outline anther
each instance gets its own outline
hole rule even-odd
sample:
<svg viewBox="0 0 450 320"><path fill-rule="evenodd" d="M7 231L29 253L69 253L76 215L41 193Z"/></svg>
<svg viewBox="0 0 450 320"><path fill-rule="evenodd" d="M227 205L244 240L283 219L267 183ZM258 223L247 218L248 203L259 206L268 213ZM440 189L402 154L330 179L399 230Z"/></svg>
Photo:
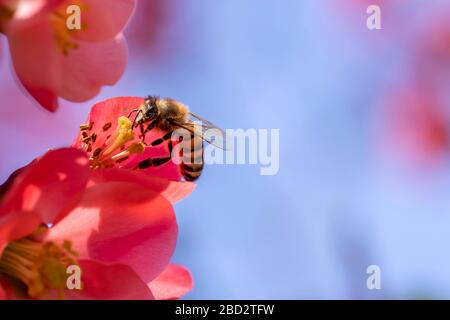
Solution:
<svg viewBox="0 0 450 320"><path fill-rule="evenodd" d="M80 126L80 130L82 131L91 130L93 125L93 123L91 122L87 124L81 124Z"/></svg>

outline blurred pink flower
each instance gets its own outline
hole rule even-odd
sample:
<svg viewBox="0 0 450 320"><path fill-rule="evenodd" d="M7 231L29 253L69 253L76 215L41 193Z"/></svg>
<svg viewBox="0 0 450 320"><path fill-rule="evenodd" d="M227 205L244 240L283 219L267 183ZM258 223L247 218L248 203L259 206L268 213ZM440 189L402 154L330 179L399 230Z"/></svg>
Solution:
<svg viewBox="0 0 450 320"><path fill-rule="evenodd" d="M85 153L73 148L51 151L18 172L2 188L0 199L0 298L53 298L65 296L70 299L133 299L178 298L192 288L192 280L188 271L181 267L168 265L176 243L177 233L176 219L170 201L170 194L162 195L161 188L174 185L170 183L164 187L160 178L155 181L149 176L141 175L141 179L135 180L133 175L123 176L115 181L114 169L91 170ZM80 266L82 273L82 290L66 290L66 267L74 264ZM109 172L105 175L98 174L102 171ZM26 292L20 291L25 286Z"/></svg>
<svg viewBox="0 0 450 320"><path fill-rule="evenodd" d="M3 30L8 39L13 63L18 79L26 90L45 108L50 111L56 110L58 105L58 97L77 102L85 101L95 96L104 85L113 85L119 80L124 71L127 61L127 49L126 42L121 33L133 11L135 4L135 0L79 0L74 3L61 0L38 0L34 1L19 0L7 2L14 15L2 24ZM66 20L69 15L65 12L71 4L77 4L81 10L81 29L69 30L66 24Z"/></svg>
<svg viewBox="0 0 450 320"><path fill-rule="evenodd" d="M448 87L450 84L450 24L448 17L450 12L447 10L436 15L426 23L424 28L416 36L414 49L415 53L413 62L413 66L416 78L420 81L427 84L428 87L432 87L436 94L447 95Z"/></svg>
<svg viewBox="0 0 450 320"><path fill-rule="evenodd" d="M450 57L450 23L448 19L449 11L444 14L440 13L439 15L435 15L428 23L428 24L420 35L419 40L419 50L422 58L426 60L430 59L439 61L449 63Z"/></svg>
<svg viewBox="0 0 450 320"><path fill-rule="evenodd" d="M449 150L450 143L448 114L436 95L427 87L416 85L417 86L397 90L387 100L385 106L385 126L383 131L383 141L394 152L398 155L407 159L411 164L425 165L429 165L440 161Z"/></svg>
<svg viewBox="0 0 450 320"><path fill-rule="evenodd" d="M140 60L147 62L140 65L139 68L151 68L148 63L150 57L152 61L159 61L162 59L166 59L172 55L174 51L178 53L177 46L182 46L184 38L180 36L180 32L172 31L169 33L165 32L165 29L172 28L176 24L175 5L179 5L172 0L158 1L160 0L146 0L144 1L138 1L136 9L132 19L126 29L125 33L130 49L130 56L133 61Z"/></svg>
<svg viewBox="0 0 450 320"><path fill-rule="evenodd" d="M383 110L385 114L382 120L387 124L382 132L384 144L389 146L390 152L402 158L402 162L427 167L442 163L446 160L450 150L450 115L447 107L448 101L448 86L450 82L450 24L448 20L448 11L442 10L438 13L433 15L431 19L427 18L410 41L408 49L412 57L408 72L408 84L391 92L386 101Z"/></svg>

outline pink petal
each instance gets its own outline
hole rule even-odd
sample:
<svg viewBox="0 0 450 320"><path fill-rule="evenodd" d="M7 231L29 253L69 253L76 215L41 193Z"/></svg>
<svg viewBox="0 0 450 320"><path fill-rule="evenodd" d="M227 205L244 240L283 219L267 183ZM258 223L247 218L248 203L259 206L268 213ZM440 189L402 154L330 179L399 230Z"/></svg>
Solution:
<svg viewBox="0 0 450 320"><path fill-rule="evenodd" d="M27 0L19 0L16 5L16 9L14 19L22 19L20 20L30 19L38 15L42 15L48 13L56 8L66 0L35 0L31 1Z"/></svg>
<svg viewBox="0 0 450 320"><path fill-rule="evenodd" d="M17 177L5 195L0 210L0 215L9 212L17 210L23 210L34 211L41 215L42 219L47 223L55 222L64 207L68 206L73 199L84 189L87 183L89 175L89 167L88 160L83 152L73 148L67 148L47 152L44 156L30 165L20 174Z"/></svg>
<svg viewBox="0 0 450 320"><path fill-rule="evenodd" d="M11 173L7 180L1 185L0 186L0 202L3 198L3 197L7 192L14 184L17 178L31 166L36 160L35 160L30 163L18 169ZM0 211L1 213L1 208Z"/></svg>
<svg viewBox="0 0 450 320"><path fill-rule="evenodd" d="M59 67L62 72L59 76L59 83L58 94L63 98L71 101L80 102L88 100L97 95L103 85L114 85L121 77L126 67L128 56L128 51L126 41L122 35L119 35L114 38L103 42L79 42L79 49L71 50L67 57L60 56Z"/></svg>
<svg viewBox="0 0 450 320"><path fill-rule="evenodd" d="M79 260L78 263L82 272L81 276L82 286L82 290L66 290L66 299L89 300L95 299L104 300L154 300L153 296L149 288L129 266L123 265L106 265L96 262L88 260Z"/></svg>
<svg viewBox="0 0 450 320"><path fill-rule="evenodd" d="M133 169L137 166L140 161L150 158L167 157L171 155L168 149L167 144L163 144L162 146L154 147L149 147L145 148L144 152L140 154L135 155L127 160L122 162L121 165L125 168ZM151 167L144 169L140 169L140 172L146 173L147 175L160 177L175 181L180 181L182 176L181 173L180 166L172 161L170 161L158 167ZM150 133L146 141L152 141ZM162 133L153 139L155 139L162 136Z"/></svg>
<svg viewBox="0 0 450 320"><path fill-rule="evenodd" d="M113 38L123 30L134 10L136 1L134 0L84 0L81 8L82 22L82 31L75 35L76 38L85 41L104 41Z"/></svg>
<svg viewBox="0 0 450 320"><path fill-rule="evenodd" d="M21 81L23 86L32 97L43 107L49 111L52 112L56 111L58 107L58 98L54 91L44 88L40 88L37 86L30 86L26 83L23 81Z"/></svg>
<svg viewBox="0 0 450 320"><path fill-rule="evenodd" d="M119 169L111 168L113 169L104 169L92 171L90 183L93 184L97 184L112 181L133 182L138 184L145 188L160 194L173 204L181 200L190 194L194 189L196 185L190 182L186 182L172 181L154 176L142 174L140 172L128 170L123 168Z"/></svg>
<svg viewBox="0 0 450 320"><path fill-rule="evenodd" d="M37 213L30 211L14 211L6 215L0 216L0 258L3 251L10 241L16 240L29 235L42 223L42 219Z"/></svg>
<svg viewBox="0 0 450 320"><path fill-rule="evenodd" d="M126 264L133 268L145 282L149 282L159 274L169 262L175 247L177 236L177 226L173 210L169 202L165 198L150 190L144 189L141 185L127 182L110 182L97 185L86 190L77 204L66 217L49 230L47 238L57 241L70 240L81 257L105 263L120 264Z"/></svg>
<svg viewBox="0 0 450 320"><path fill-rule="evenodd" d="M54 35L46 15L39 15L35 18L31 19L13 19L7 26L5 33L8 38L12 61L18 79L26 90L47 109L51 111L55 108L55 96L58 92L59 80L64 74L59 65L59 61L62 54L55 44Z"/></svg>
<svg viewBox="0 0 450 320"><path fill-rule="evenodd" d="M155 279L149 284L149 286L156 300L169 300L178 299L193 289L193 282L191 274L188 269L184 267L179 265L172 264L167 266L165 270Z"/></svg>

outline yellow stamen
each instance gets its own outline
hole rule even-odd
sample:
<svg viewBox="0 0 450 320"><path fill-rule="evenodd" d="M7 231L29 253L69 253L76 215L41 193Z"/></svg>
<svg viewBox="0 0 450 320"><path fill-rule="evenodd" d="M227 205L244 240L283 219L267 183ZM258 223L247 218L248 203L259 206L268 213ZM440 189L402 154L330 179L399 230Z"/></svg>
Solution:
<svg viewBox="0 0 450 320"><path fill-rule="evenodd" d="M81 131L90 130L92 129L93 123L91 122L86 124L82 124L81 123L80 128Z"/></svg>
<svg viewBox="0 0 450 320"><path fill-rule="evenodd" d="M125 158L129 157L132 154L136 154L143 153L145 148L145 145L142 143L134 143L131 145L125 150L113 156L112 159L114 161L118 161Z"/></svg>
<svg viewBox="0 0 450 320"><path fill-rule="evenodd" d="M100 145L96 143L98 136L102 136L106 135L106 132L112 128L112 123L108 122L99 126L101 131L92 132L93 123L80 125L80 129L81 135L80 140L82 148L89 154L90 165L91 169L106 168L114 167L132 155L144 152L146 146L144 143L135 141L135 137L133 123L128 117L122 116L117 118L117 125L114 132L106 137L106 141Z"/></svg>
<svg viewBox="0 0 450 320"><path fill-rule="evenodd" d="M124 116L118 117L118 125L116 131L113 136L108 140L113 142L109 143L108 141L106 144L106 148L100 155L101 159L104 159L111 155L114 151L118 150L128 142L134 139L134 135L132 127L132 123L131 120Z"/></svg>

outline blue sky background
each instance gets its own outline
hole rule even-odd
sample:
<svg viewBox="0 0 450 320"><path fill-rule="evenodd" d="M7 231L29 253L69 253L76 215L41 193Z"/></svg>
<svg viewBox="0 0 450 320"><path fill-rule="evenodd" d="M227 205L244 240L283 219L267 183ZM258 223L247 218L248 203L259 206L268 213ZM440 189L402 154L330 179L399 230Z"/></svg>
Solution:
<svg viewBox="0 0 450 320"><path fill-rule="evenodd" d="M76 135L78 126L86 117L90 104L112 96L157 94L176 98L188 104L192 110L224 128L280 128L280 170L276 176L261 176L256 165L207 166L195 192L176 206L180 234L174 261L190 268L195 280L195 289L185 297L195 299L292 299L315 298L450 298L450 253L448 249L450 221L450 172L447 164L430 172L412 171L391 163L380 156L375 140L380 98L387 89L398 86L406 75L410 53L408 45L421 23L445 5L445 1L410 1L410 5L396 8L386 18L386 26L380 31L367 31L365 8L360 9L338 5L338 1L268 1L211 1L201 0L178 3L168 22L161 28L158 42L165 47L164 54L131 61L125 75L115 87L106 89L91 102L78 105L65 102L55 115L34 108L29 118L22 112L13 112L15 102L9 101L6 92L17 92L4 53L0 65L1 116L9 118L0 126L1 140L0 178L4 179L15 168L26 163L49 148L68 145ZM366 267L372 264L380 265L382 274L382 290L369 291L366 287ZM20 103L32 109L31 102L19 97ZM38 122L40 134L32 133Z"/></svg>

